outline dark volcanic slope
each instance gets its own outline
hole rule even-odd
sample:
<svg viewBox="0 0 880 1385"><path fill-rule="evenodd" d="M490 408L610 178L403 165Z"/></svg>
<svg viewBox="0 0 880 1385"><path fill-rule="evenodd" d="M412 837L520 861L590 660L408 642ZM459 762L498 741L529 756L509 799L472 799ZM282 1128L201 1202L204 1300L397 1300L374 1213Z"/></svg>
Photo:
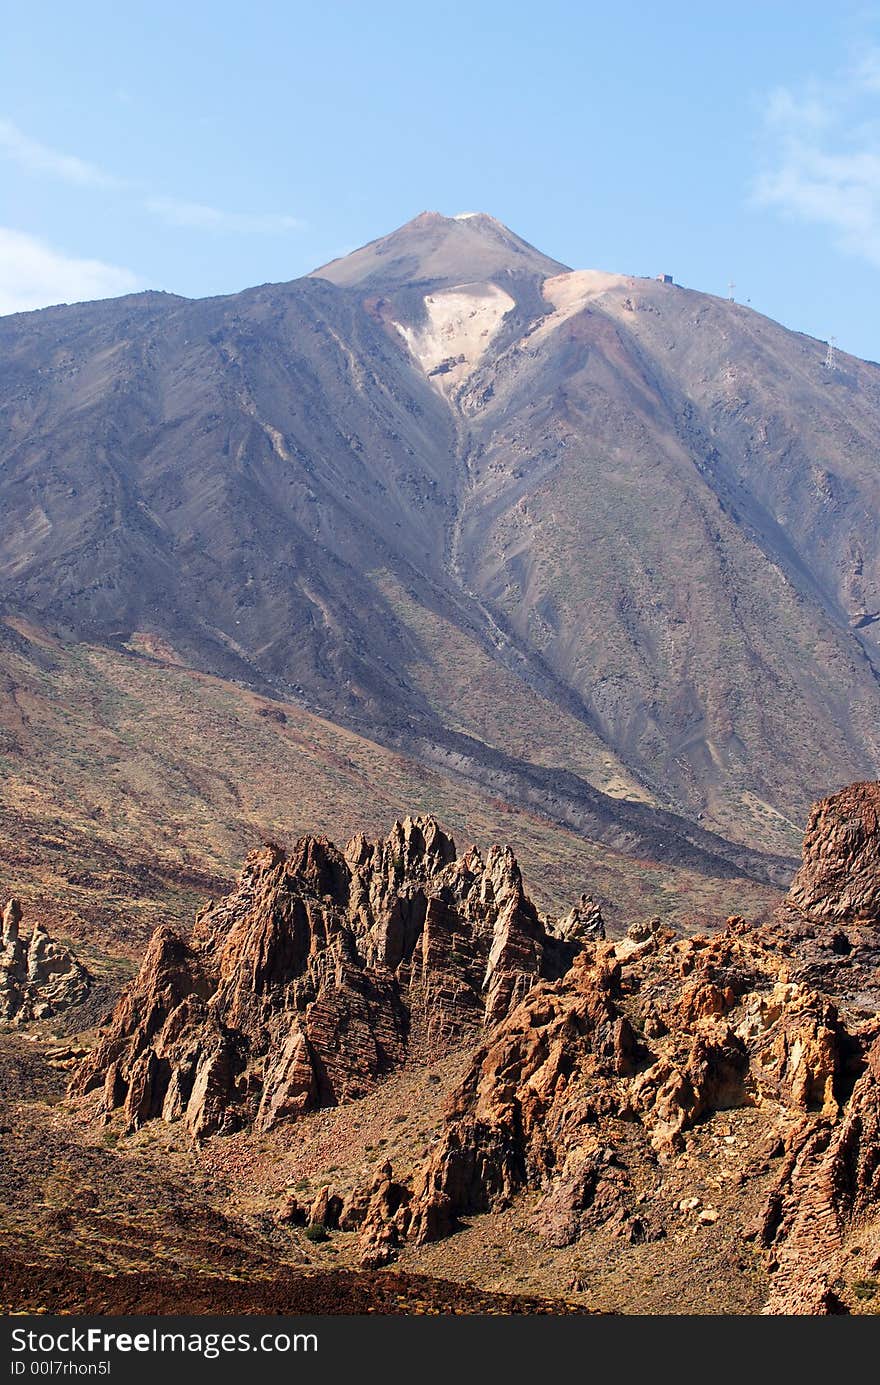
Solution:
<svg viewBox="0 0 880 1385"><path fill-rule="evenodd" d="M469 495L462 511L461 565L464 578L589 706L596 726L648 783L669 785L681 801L710 808L722 822L737 793L750 791L790 817L802 813L798 784L835 781L846 764L876 766L878 564L876 447L880 422L880 369L848 358L834 373L824 369L822 347L738 306L658 283L625 281L608 289L554 328L554 319L470 377L458 403L483 440L471 457Z"/></svg>
<svg viewBox="0 0 880 1385"><path fill-rule="evenodd" d="M880 577L876 521L880 370L847 357L829 373L822 346L738 306L656 282L564 270L488 216L451 219L431 213L306 279L197 303L154 293L0 319L0 609L109 644L160 636L185 662L277 693L468 776L588 833L604 818L619 841L638 826L642 854L656 841L648 814L615 806L623 797L672 810L750 845L785 854L815 792L878 772L877 647ZM665 826L690 862L696 835L673 817ZM706 863L724 847L701 838ZM750 856L745 869L766 874L768 864Z"/></svg>
<svg viewBox="0 0 880 1385"><path fill-rule="evenodd" d="M2 504L6 523L2 552L2 594L20 609L49 617L76 632L110 639L137 629L160 630L197 661L247 678L305 684L317 699L332 702L335 689L349 680L356 701L393 700L406 652L366 574L391 563L409 576L414 563L431 580L433 537L454 507L453 424L442 402L408 364L405 346L353 302L321 281L302 282L194 304L153 294L5 319L0 325L4 376Z"/></svg>

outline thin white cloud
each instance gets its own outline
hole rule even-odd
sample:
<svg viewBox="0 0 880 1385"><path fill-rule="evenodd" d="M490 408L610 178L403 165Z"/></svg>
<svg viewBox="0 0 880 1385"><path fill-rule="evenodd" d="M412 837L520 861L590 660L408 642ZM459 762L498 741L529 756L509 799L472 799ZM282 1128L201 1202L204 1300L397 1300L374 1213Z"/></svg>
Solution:
<svg viewBox="0 0 880 1385"><path fill-rule="evenodd" d="M0 227L0 315L32 310L56 304L86 301L111 297L134 291L141 287L136 275L127 269L97 260L77 258L55 248L38 238L17 230Z"/></svg>
<svg viewBox="0 0 880 1385"><path fill-rule="evenodd" d="M75 156L64 153L30 137L9 120L0 119L0 157L12 162L31 174L50 177L68 184L89 189L113 189L134 195L146 211L169 227L192 230L254 234L278 234L303 229L304 223L293 215L228 211L205 204L149 193L141 182L116 177L94 164Z"/></svg>
<svg viewBox="0 0 880 1385"><path fill-rule="evenodd" d="M226 231L265 234L273 234L302 229L304 223L299 219L290 215L228 212L208 205L167 197L150 197L145 204L148 210L169 226L208 231Z"/></svg>
<svg viewBox="0 0 880 1385"><path fill-rule="evenodd" d="M32 174L47 175L74 185L93 188L121 186L120 181L93 164L74 156L56 150L28 136L13 123L7 120L0 119L0 154Z"/></svg>
<svg viewBox="0 0 880 1385"><path fill-rule="evenodd" d="M855 73L856 79L865 90L880 93L880 48L872 48L862 55L856 64Z"/></svg>
<svg viewBox="0 0 880 1385"><path fill-rule="evenodd" d="M57 150L27 135L11 121L0 118L0 157L32 174L51 178L73 186L94 191L113 190L136 202L149 215L171 227L204 232L231 232L247 234L280 234L302 229L304 223L292 215L224 211L209 205L149 193L142 182L116 177L91 162ZM129 269L100 260L74 257L33 235L10 228L0 227L0 316L57 304L106 298L128 293L142 286L138 276Z"/></svg>
<svg viewBox="0 0 880 1385"><path fill-rule="evenodd" d="M824 83L811 82L798 92L784 87L771 94L766 103L764 129L766 160L753 189L755 202L795 219L829 228L839 248L880 266L880 47L864 51L850 68Z"/></svg>

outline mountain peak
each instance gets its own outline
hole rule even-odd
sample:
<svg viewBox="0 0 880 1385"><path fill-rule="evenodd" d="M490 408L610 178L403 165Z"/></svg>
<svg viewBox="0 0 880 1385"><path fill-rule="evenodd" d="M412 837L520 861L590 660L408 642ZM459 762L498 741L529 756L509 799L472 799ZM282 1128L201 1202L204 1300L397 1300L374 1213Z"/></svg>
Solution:
<svg viewBox="0 0 880 1385"><path fill-rule="evenodd" d="M389 291L407 284L428 283L436 286L495 280L503 274L543 279L563 272L568 268L539 251L494 217L484 212L464 212L450 217L427 209L393 232L313 271L312 276L326 279L342 287L360 287Z"/></svg>

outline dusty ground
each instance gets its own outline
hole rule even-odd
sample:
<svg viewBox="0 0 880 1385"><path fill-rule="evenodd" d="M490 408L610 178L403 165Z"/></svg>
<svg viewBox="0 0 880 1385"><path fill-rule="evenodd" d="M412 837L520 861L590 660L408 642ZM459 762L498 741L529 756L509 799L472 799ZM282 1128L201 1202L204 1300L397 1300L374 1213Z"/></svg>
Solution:
<svg viewBox="0 0 880 1385"><path fill-rule="evenodd" d="M205 1276L199 1282L154 1274L105 1275L68 1266L34 1266L0 1256L0 1312L99 1314L282 1314L286 1315L369 1314L466 1314L495 1315L573 1312L574 1308L525 1297L482 1293L466 1285L394 1272L368 1273L337 1270L282 1274L270 1279L242 1282Z"/></svg>
<svg viewBox="0 0 880 1385"><path fill-rule="evenodd" d="M485 1289L532 1294L560 1293L583 1309L632 1314L746 1314L759 1312L767 1292L768 1280L762 1257L741 1235L750 1217L757 1188L767 1182L762 1170L770 1167L763 1150L751 1149L749 1113L730 1112L737 1120L712 1121L693 1134L686 1162L654 1170L642 1192L645 1220L658 1238L632 1244L601 1229L571 1247L555 1249L529 1229L529 1219L538 1195L523 1196L511 1211L474 1217L467 1228L447 1240L423 1247L406 1247L400 1267L453 1278L466 1274L469 1281ZM717 1223L699 1222L704 1208L719 1212ZM751 1176L740 1185L735 1173L746 1163ZM725 1177L718 1177L716 1158L721 1150ZM698 1204L679 1211L682 1200Z"/></svg>
<svg viewBox="0 0 880 1385"><path fill-rule="evenodd" d="M759 1311L768 1285L763 1259L742 1235L775 1162L765 1131L749 1109L722 1113L690 1134L685 1158L645 1170L640 1196L650 1239L631 1245L603 1229L564 1249L554 1249L530 1230L534 1194L525 1195L507 1212L474 1217L458 1234L431 1246L407 1246L393 1271L357 1276L358 1235L333 1231L324 1243L311 1243L301 1228L278 1223L277 1210L290 1193L306 1206L324 1184L343 1194L389 1158L398 1177L421 1164L440 1127L445 1099L467 1064L463 1051L418 1063L355 1104L318 1112L267 1135L237 1134L193 1147L180 1128L153 1121L132 1136L89 1121L88 1100L77 1110L60 1104L74 1042L52 1040L45 1029L41 1035L0 1035L0 1144L5 1172L0 1222L4 1293L11 1307L120 1312L137 1303L168 1312L184 1300L196 1312L221 1303L237 1311L313 1311L308 1304L332 1305L315 1311L536 1311L514 1305L474 1308L479 1295L510 1295L545 1301L544 1311L598 1311L656 1313L747 1313ZM717 1222L700 1221L704 1209L718 1211ZM62 1263L76 1268L75 1277L61 1275ZM419 1276L456 1285L424 1285ZM400 1304L414 1294L419 1308Z"/></svg>
<svg viewBox="0 0 880 1385"><path fill-rule="evenodd" d="M43 919L53 936L74 942L87 964L116 968L124 980L159 922L187 928L198 906L227 892L248 850L267 837L289 845L305 832L324 833L342 846L358 830L382 836L406 813L433 812L460 845L507 842L517 854L530 893L542 909L563 914L585 889L601 900L612 923L659 914L685 930L733 912L762 913L774 903L779 891L751 880L706 877L691 869L629 858L527 810L512 809L490 791L419 764L290 704L275 702L219 678L186 670L153 654L68 645L31 626L11 630L0 620L0 655L4 694L0 699L0 896L19 895L29 919ZM456 704L456 722L479 738L490 736L485 709L502 702L509 710L509 736L520 754L530 748L538 763L572 765L608 788L618 771L582 742L584 733L497 672L477 648L470 648ZM446 648L442 622L413 634Z"/></svg>
<svg viewBox="0 0 880 1385"><path fill-rule="evenodd" d="M535 1296L493 1294L475 1286L397 1270L367 1274L356 1271L356 1237L340 1235L316 1246L298 1229L279 1226L274 1215L286 1190L294 1186L302 1198L329 1179L345 1183L383 1159L392 1138L397 1157L415 1158L433 1136L446 1083L461 1070L462 1056L454 1055L427 1071L398 1080L383 1106L376 1101L320 1113L270 1139L240 1135L193 1149L178 1130L154 1123L131 1137L91 1123L85 1111L72 1111L61 1103L69 1058L54 1056L79 1047L52 1039L45 1027L41 1033L0 1035L0 1148L4 1169L0 1224L0 1311L13 1312L498 1313L575 1311L573 1306Z"/></svg>
<svg viewBox="0 0 880 1385"><path fill-rule="evenodd" d="M404 1177L420 1164L439 1132L446 1098L467 1065L463 1050L433 1059L428 1054L357 1103L315 1113L265 1135L239 1134L194 1146L181 1128L154 1121L131 1136L89 1119L89 1098L74 1109L61 1102L71 1056L92 1039L56 1039L46 1025L39 1033L0 1035L0 1157L4 1171L0 1204L0 1311L154 1312L606 1312L630 1314L751 1314L760 1312L770 1285L766 1261L749 1228L777 1172L781 1151L765 1115L750 1107L718 1113L687 1134L684 1154L641 1166L636 1198L646 1233L633 1243L605 1226L558 1250L530 1228L536 1194L525 1194L503 1213L474 1216L451 1238L426 1246L406 1245L395 1267L366 1275L358 1269L358 1234L334 1232L317 1244L277 1215L291 1193L306 1208L322 1185L343 1194L390 1158L396 1176ZM880 1304L877 1237L857 1227L846 1250L838 1289L851 1311L873 1313ZM618 1120L606 1133L625 1152L633 1128Z"/></svg>

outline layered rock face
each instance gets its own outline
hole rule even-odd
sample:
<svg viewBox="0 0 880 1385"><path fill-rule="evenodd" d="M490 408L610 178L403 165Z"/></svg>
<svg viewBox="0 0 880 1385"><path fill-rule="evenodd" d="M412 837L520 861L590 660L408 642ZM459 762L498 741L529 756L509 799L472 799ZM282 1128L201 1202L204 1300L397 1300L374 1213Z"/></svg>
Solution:
<svg viewBox="0 0 880 1385"><path fill-rule="evenodd" d="M138 976L122 998L101 1040L73 1081L75 1094L101 1087L104 1111L122 1107L128 1127L156 1117L182 1121L196 1137L250 1123L263 1130L315 1107L360 1097L422 1044L437 1048L479 1033L484 1025L502 1019L541 978L560 976L578 948L576 919L564 939L550 934L524 892L520 872L509 849L492 848L484 858L475 848L457 858L454 843L431 817L400 822L383 842L354 837L343 854L325 839L303 838L289 856L271 844L251 855L231 896L202 910L189 942L162 927L155 933ZM584 927L602 927L592 914Z"/></svg>
<svg viewBox="0 0 880 1385"><path fill-rule="evenodd" d="M787 903L811 919L822 922L840 920L880 923L880 783L870 782L853 785L813 806L804 840L802 867L792 883Z"/></svg>
<svg viewBox="0 0 880 1385"><path fill-rule="evenodd" d="M3 910L0 940L0 1020L17 1025L49 1017L84 1000L90 989L90 975L69 948L52 939L42 923L35 924L29 938L21 935L22 908L18 900L10 899Z"/></svg>
<svg viewBox="0 0 880 1385"><path fill-rule="evenodd" d="M734 917L720 934L680 940L658 927L635 927L622 942L586 944L563 979L535 984L520 1004L486 1034L467 1075L450 1099L445 1133L423 1166L401 1185L392 1215L379 1202L361 1223L364 1264L386 1262L406 1239L421 1243L443 1237L467 1214L507 1207L523 1189L541 1193L532 1227L554 1245L567 1245L599 1225L633 1241L665 1235L668 1212L644 1193L644 1171L688 1163L691 1136L718 1113L744 1108L756 1111L781 1157L778 1175L760 1195L755 1223L743 1233L763 1246L774 1278L768 1313L835 1312L834 1275L849 1229L877 1215L880 1179L880 1017L874 993L880 960L880 926L869 922L880 883L880 833L875 812L880 784L856 785L814 808L804 846L804 862L788 898L771 921L756 927Z"/></svg>
<svg viewBox="0 0 880 1385"><path fill-rule="evenodd" d="M838 1120L804 1121L794 1126L786 1142L786 1158L776 1185L761 1213L760 1241L768 1249L774 1274L772 1291L765 1309L766 1313L813 1315L841 1311L834 1286L848 1237L854 1229L863 1228L869 1236L876 1225L880 1203L880 1039L875 1039L867 1052L865 1066Z"/></svg>

